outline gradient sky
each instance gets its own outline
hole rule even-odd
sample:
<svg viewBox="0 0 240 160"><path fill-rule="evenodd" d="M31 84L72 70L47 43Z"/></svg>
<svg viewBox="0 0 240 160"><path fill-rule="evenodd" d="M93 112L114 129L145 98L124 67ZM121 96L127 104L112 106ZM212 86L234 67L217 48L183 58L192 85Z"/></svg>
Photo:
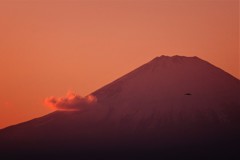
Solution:
<svg viewBox="0 0 240 160"><path fill-rule="evenodd" d="M64 95L69 89L82 95L86 95L157 56L164 55L174 55L197 56L210 62L239 78L239 0L112 0L0 0L0 72L1 76L0 91L0 128L44 115L52 111L43 105L43 99L52 95L57 96Z"/></svg>

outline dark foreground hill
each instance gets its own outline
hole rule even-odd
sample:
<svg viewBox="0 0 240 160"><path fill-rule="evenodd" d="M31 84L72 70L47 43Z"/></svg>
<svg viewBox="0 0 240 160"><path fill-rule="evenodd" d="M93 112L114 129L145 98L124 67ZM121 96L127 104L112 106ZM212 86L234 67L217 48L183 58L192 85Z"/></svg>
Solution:
<svg viewBox="0 0 240 160"><path fill-rule="evenodd" d="M98 99L97 104L89 108L79 111L66 112L64 111L57 111L42 117L38 118L0 130L0 156L20 158L63 159L79 158L86 159L124 159L128 158L133 159L149 159L172 158L181 159L178 157L187 158L199 158L203 159L210 158L232 158L238 156L240 145L240 81L229 74L205 61L195 57L191 57L173 56L173 57L162 56L156 58L113 82L92 93Z"/></svg>

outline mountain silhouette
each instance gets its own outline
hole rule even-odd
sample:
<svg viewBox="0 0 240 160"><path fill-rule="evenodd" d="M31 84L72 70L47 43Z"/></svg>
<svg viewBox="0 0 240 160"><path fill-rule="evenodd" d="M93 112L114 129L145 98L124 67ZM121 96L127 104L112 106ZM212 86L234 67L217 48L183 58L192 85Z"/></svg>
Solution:
<svg viewBox="0 0 240 160"><path fill-rule="evenodd" d="M6 156L27 156L35 158L41 156L58 156L58 158L80 157L89 158L105 158L109 157L116 159L120 157L125 158L132 156L138 159L152 159L157 157L206 157L210 156L215 157L227 157L236 156L240 143L240 81L226 72L197 57L172 56L174 57L162 56L156 58L94 92L91 94L97 97L97 104L82 111L56 111L45 116L5 128L0 130L0 154Z"/></svg>

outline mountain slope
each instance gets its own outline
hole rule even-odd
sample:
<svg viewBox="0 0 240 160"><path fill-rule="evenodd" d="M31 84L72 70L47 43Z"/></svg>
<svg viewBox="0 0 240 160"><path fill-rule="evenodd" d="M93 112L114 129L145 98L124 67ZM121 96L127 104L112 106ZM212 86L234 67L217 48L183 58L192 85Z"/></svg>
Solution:
<svg viewBox="0 0 240 160"><path fill-rule="evenodd" d="M196 57L169 56L162 56L156 58L124 76L92 93L98 98L98 103L94 106L86 110L81 111L69 112L57 111L45 116L30 121L6 128L0 131L0 149L5 153L14 151L19 153L30 152L36 154L40 151L44 153L55 152L60 151L64 153L72 152L76 153L81 152L109 150L119 151L123 150L128 151L138 150L164 152L176 152L182 149L196 148L194 150L205 149L209 151L218 146L221 146L219 150L225 150L227 145L233 153L239 144L240 104L240 81L222 70Z"/></svg>

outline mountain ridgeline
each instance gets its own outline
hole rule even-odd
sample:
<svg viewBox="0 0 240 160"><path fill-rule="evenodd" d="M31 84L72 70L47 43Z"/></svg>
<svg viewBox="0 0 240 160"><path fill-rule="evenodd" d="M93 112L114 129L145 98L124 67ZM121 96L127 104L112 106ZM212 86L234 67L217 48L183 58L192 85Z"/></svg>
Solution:
<svg viewBox="0 0 240 160"><path fill-rule="evenodd" d="M45 116L5 128L0 131L0 152L4 155L9 156L14 155L26 155L30 156L49 155L68 158L71 156L76 156L88 158L92 156L101 157L124 157L131 156L141 158L150 158L167 156L171 157L178 156L198 156L229 157L237 154L240 143L240 81L231 75L207 62L196 57L172 56L174 57L162 56L156 58L140 67L107 85L92 93L97 99L97 104L85 110L68 112L64 111L56 111Z"/></svg>

